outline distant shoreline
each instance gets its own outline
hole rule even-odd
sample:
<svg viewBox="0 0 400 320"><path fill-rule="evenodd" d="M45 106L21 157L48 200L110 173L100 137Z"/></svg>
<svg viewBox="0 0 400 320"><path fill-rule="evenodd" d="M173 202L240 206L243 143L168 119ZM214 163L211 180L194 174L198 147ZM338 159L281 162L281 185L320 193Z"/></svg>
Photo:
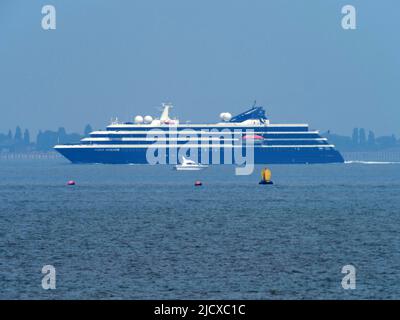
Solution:
<svg viewBox="0 0 400 320"><path fill-rule="evenodd" d="M0 160L20 160L29 159L33 160L52 159L59 159L63 158L61 155L56 152L52 151L41 152L37 151L31 151L27 152L0 152Z"/></svg>
<svg viewBox="0 0 400 320"><path fill-rule="evenodd" d="M380 151L351 151L341 152L342 156L344 157L345 161L373 161L394 162L399 162L400 160L400 150L393 151L389 150L386 151L384 150Z"/></svg>
<svg viewBox="0 0 400 320"><path fill-rule="evenodd" d="M400 150L383 150L379 151L345 151L341 153L346 161L381 161L396 162L400 162ZM61 155L56 152L52 151L31 151L27 152L0 152L0 160L39 160L64 159Z"/></svg>

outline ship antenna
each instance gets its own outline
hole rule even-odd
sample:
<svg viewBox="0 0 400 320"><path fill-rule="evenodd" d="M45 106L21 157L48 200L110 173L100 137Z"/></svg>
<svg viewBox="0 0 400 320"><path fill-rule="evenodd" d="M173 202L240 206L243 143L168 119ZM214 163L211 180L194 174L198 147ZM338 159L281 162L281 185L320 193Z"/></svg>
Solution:
<svg viewBox="0 0 400 320"><path fill-rule="evenodd" d="M253 107L254 109L256 106L257 102L258 101L254 100Z"/></svg>

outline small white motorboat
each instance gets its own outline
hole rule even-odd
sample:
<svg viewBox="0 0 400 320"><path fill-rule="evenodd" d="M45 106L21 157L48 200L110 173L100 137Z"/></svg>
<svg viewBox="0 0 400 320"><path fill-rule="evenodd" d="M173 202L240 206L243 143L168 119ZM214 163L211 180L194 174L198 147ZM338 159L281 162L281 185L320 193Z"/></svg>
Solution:
<svg viewBox="0 0 400 320"><path fill-rule="evenodd" d="M174 168L175 170L182 171L195 171L202 170L208 167L209 166L205 165L199 164L189 159L187 159L184 157L182 157L182 161L181 164L175 165Z"/></svg>

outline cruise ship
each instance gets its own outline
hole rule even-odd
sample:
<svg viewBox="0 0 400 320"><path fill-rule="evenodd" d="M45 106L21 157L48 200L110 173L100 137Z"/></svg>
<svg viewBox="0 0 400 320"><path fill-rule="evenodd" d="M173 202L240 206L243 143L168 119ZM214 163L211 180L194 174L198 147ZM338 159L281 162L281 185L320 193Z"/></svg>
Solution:
<svg viewBox="0 0 400 320"><path fill-rule="evenodd" d="M158 119L151 116L136 116L132 122L121 122L114 120L103 130L91 132L88 137L84 137L79 144L65 144L53 146L57 151L73 163L137 164L176 164L181 162L180 158L185 157L202 164L235 164L235 155L248 156L247 160L257 164L303 164L326 163L340 163L344 162L342 155L318 131L310 130L308 124L276 124L270 122L263 107L254 105L248 110L235 116L227 112L220 113L220 121L212 124L195 124L190 122L182 123L177 118L170 118L171 104L163 104L162 114Z"/></svg>

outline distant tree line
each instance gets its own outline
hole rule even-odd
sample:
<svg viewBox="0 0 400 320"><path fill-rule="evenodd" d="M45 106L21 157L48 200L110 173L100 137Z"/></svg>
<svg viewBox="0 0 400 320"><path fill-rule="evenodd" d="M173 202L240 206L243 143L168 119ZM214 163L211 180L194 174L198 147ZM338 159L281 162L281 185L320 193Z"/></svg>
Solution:
<svg viewBox="0 0 400 320"><path fill-rule="evenodd" d="M397 140L394 134L385 136L376 137L373 131L369 130L368 134L364 128L354 128L353 132L351 137L333 134L329 131L323 134L324 137L328 138L329 142L335 145L339 150L344 151L376 151L386 149L396 148L400 148L400 140Z"/></svg>
<svg viewBox="0 0 400 320"><path fill-rule="evenodd" d="M28 129L23 130L18 126L17 126L14 133L10 129L7 134L0 133L0 151L5 152L18 152L41 151L51 151L54 145L59 144L78 143L83 137L88 135L92 130L93 132L91 125L86 125L84 129L83 135L78 133L67 133L65 128L61 127L56 131L46 130L44 131L40 130L37 135L35 141L32 141L30 133Z"/></svg>
<svg viewBox="0 0 400 320"><path fill-rule="evenodd" d="M87 136L93 131L91 125L86 125L82 134L76 133L67 133L64 127L60 127L57 131L45 130L38 133L35 141L32 141L30 133L28 129L22 130L18 125L14 133L10 130L5 134L0 133L0 151L7 152L50 151L57 144L69 144L77 143L85 136ZM368 134L364 128L354 128L351 136L346 136L334 134L329 131L322 134L325 137L341 151L371 151L395 148L400 148L400 140L397 140L394 134L387 136L376 137L373 131L369 130Z"/></svg>

